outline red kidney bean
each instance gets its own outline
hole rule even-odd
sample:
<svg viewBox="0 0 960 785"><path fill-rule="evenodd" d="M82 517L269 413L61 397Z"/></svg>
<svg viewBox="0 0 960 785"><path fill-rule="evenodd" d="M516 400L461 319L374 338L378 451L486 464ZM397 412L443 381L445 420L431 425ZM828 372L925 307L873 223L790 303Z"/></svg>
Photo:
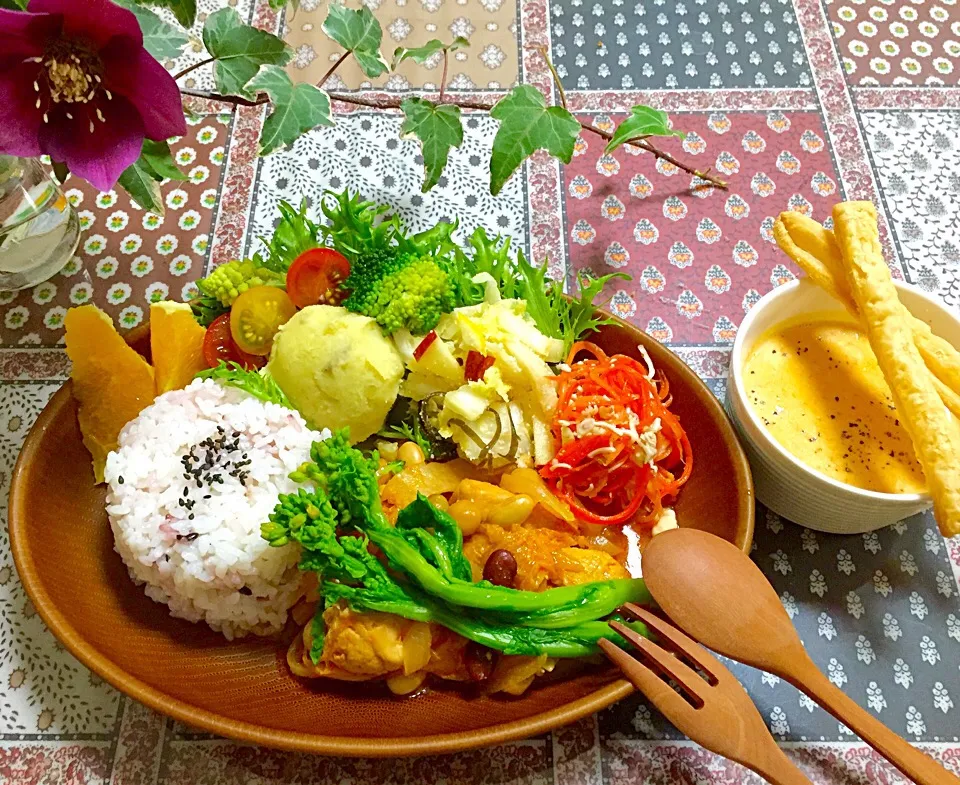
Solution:
<svg viewBox="0 0 960 785"><path fill-rule="evenodd" d="M483 574L483 579L502 587L514 588L518 567L516 560L512 553L505 549L497 549L489 555L484 565Z"/></svg>
<svg viewBox="0 0 960 785"><path fill-rule="evenodd" d="M471 680L475 682L483 682L490 678L495 664L495 651L474 642L470 642L465 649L464 655L466 670Z"/></svg>

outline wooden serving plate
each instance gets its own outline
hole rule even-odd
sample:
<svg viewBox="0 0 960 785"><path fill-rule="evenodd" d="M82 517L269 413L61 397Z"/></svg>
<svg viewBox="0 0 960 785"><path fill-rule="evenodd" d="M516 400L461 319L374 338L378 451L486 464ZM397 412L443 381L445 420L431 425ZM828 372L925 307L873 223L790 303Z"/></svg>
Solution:
<svg viewBox="0 0 960 785"><path fill-rule="evenodd" d="M27 436L12 478L9 524L12 551L23 584L41 617L72 654L112 685L155 710L206 731L254 743L321 754L376 757L446 753L528 737L562 726L599 710L632 693L633 687L608 666L585 667L532 687L520 698L482 696L455 688L439 688L408 699L392 697L383 687L343 685L324 680L300 680L287 671L284 643L270 638L229 642L206 626L171 618L165 606L153 602L133 583L115 550L105 510L105 487L94 485L90 457L83 447L69 382L54 395ZM748 463L722 407L711 392L676 355L634 326L621 322L603 328L595 340L607 352L637 356L640 343L667 377L674 397L671 409L679 416L689 436L695 458L694 470L675 507L680 525L713 532L749 552L754 528L754 494ZM148 345L145 330L130 340L139 350Z"/></svg>

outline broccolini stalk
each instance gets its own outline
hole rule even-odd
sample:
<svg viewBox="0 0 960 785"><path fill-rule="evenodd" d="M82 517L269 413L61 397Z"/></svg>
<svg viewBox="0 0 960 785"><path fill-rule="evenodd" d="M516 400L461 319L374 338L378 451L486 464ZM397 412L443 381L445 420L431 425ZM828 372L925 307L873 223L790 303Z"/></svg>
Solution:
<svg viewBox="0 0 960 785"><path fill-rule="evenodd" d="M302 546L300 569L316 571L322 578L320 590L327 606L342 600L358 611L374 611L388 613L415 621L438 623L470 640L507 654L546 655L553 657L577 657L598 653L597 640L605 637L622 643L605 622L591 620L560 629L523 626L501 621L490 615L473 615L470 610L453 605L393 576L368 550L369 542L366 538L338 534L338 512L320 488L309 492L302 489L296 494L282 495L276 509L262 528L264 538L278 546L294 541ZM322 609L313 628L316 646L311 647L311 656L316 663L322 654ZM635 629L646 635L643 624L634 624Z"/></svg>
<svg viewBox="0 0 960 785"><path fill-rule="evenodd" d="M543 654L555 658L573 658L593 655L599 653L598 641L603 637L621 646L629 645L603 621L588 621L562 629L552 629L492 623L474 616L460 608L434 600L428 596L420 596L410 604L379 598L363 589L337 584L325 584L321 590L326 600L333 602L342 599L347 601L354 610L390 613L415 621L435 622L467 639L505 654L535 656ZM647 626L635 621L625 621L626 625L642 635L648 636Z"/></svg>
<svg viewBox="0 0 960 785"><path fill-rule="evenodd" d="M303 466L291 476L298 482L311 481L323 490L340 516L341 524L349 524L364 533L384 554L391 566L400 570L432 596L453 605L493 614L503 622L544 628L570 626L607 615L625 602L646 603L651 599L642 580L612 580L531 592L496 586L487 582L471 583L463 560L462 541L452 534L453 520L422 498L403 511L404 523L394 528L383 513L376 478L376 461L365 458L359 450L350 446L348 434L342 430L329 439L315 443L311 451L314 462ZM412 532L418 527L442 532L450 566L431 562L432 541L425 557L422 538Z"/></svg>

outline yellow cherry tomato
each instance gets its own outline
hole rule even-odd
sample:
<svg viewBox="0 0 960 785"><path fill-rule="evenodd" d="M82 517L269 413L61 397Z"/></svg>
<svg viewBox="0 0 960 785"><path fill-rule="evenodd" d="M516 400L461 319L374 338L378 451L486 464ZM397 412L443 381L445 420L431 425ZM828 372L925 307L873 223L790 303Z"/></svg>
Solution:
<svg viewBox="0 0 960 785"><path fill-rule="evenodd" d="M230 318L231 335L238 348L249 354L263 356L270 354L274 339L280 327L290 319L298 310L286 292L279 288L270 286L260 286L249 289L238 296L231 309Z"/></svg>

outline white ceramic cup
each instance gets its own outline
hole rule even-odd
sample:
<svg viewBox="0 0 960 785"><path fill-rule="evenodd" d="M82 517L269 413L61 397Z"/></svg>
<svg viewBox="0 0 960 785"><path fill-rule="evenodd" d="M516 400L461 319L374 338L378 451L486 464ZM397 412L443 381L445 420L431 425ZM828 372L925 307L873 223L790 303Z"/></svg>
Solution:
<svg viewBox="0 0 960 785"><path fill-rule="evenodd" d="M758 500L782 517L809 528L825 532L847 534L867 532L886 526L929 508L932 502L927 494L890 494L861 489L835 480L803 463L782 447L768 431L749 403L742 374L744 363L756 341L774 325L805 315L847 314L842 305L809 280L802 278L774 289L755 304L741 324L731 353L726 396L726 406L740 437L751 466ZM937 335L960 348L960 315L949 310L947 306L914 287L895 281L900 300L913 315L928 323Z"/></svg>

